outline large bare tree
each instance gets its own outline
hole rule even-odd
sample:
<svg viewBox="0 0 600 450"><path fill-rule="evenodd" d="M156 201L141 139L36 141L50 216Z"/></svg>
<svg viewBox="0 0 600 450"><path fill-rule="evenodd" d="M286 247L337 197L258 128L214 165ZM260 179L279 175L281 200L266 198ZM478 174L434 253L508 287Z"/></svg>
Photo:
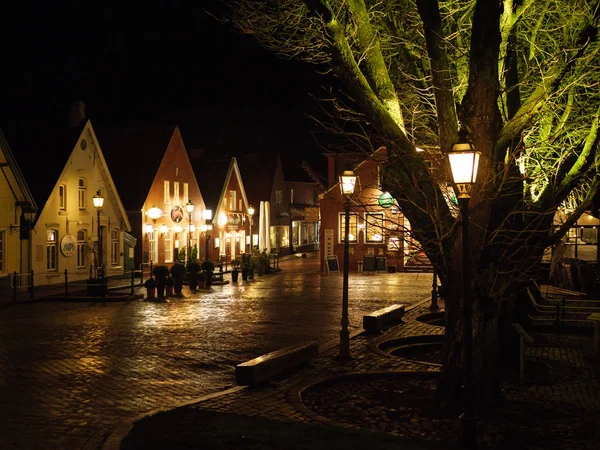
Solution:
<svg viewBox="0 0 600 450"><path fill-rule="evenodd" d="M439 392L448 402L460 395L462 356L460 273L461 249L456 210L448 199L445 183L433 177L416 145L448 151L457 140L459 129L464 129L481 155L478 181L472 195L469 251L472 263L470 284L474 300L473 321L476 392L480 402L493 404L499 395L499 359L502 331L514 309L519 287L541 260L545 248L558 241L591 202L600 184L599 165L600 69L598 30L600 0L228 0L232 22L241 32L253 35L265 47L285 57L300 59L316 65L316 70L331 71L339 80L350 102L338 97L336 111L351 116L387 147L390 158L384 169L384 186L396 198L431 261L435 264L446 289L446 355ZM567 219L559 230L552 226L557 208L568 203Z"/></svg>

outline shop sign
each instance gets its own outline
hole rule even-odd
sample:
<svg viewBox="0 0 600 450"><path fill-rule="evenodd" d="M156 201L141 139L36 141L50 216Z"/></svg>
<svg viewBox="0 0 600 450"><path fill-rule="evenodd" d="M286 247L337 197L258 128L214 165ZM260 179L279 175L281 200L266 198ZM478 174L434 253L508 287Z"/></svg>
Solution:
<svg viewBox="0 0 600 450"><path fill-rule="evenodd" d="M383 208L390 208L388 207L394 206L394 199L390 193L388 192L384 192L379 198L378 200L378 204Z"/></svg>
<svg viewBox="0 0 600 450"><path fill-rule="evenodd" d="M173 222L178 223L182 221L184 212L182 207L178 205L174 205L171 211L170 215Z"/></svg>
<svg viewBox="0 0 600 450"><path fill-rule="evenodd" d="M305 207L305 221L309 223L315 223L319 221L319 208L317 207Z"/></svg>
<svg viewBox="0 0 600 450"><path fill-rule="evenodd" d="M60 243L60 249L62 254L67 258L71 257L75 254L76 250L76 242L75 238L71 235L65 235L62 239Z"/></svg>

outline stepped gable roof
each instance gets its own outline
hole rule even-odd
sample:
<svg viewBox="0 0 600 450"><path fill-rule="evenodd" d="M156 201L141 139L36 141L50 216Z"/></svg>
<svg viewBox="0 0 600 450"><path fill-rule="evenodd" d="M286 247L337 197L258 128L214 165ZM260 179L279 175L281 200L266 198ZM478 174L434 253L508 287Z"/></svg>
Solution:
<svg viewBox="0 0 600 450"><path fill-rule="evenodd" d="M140 211L157 173L171 139L177 127L173 125L168 126L154 125L135 127L100 127L96 129L96 135L120 197L124 206L127 211Z"/></svg>
<svg viewBox="0 0 600 450"><path fill-rule="evenodd" d="M88 122L87 118L77 127L49 123L43 128L32 130L21 130L15 138L13 146L13 154L20 169L38 206L42 209L57 183L78 140Z"/></svg>
<svg viewBox="0 0 600 450"><path fill-rule="evenodd" d="M214 219L215 211L221 196L229 169L232 163L232 157L225 157L219 158L206 156L208 158L192 158L191 163L201 192L207 209L212 210Z"/></svg>

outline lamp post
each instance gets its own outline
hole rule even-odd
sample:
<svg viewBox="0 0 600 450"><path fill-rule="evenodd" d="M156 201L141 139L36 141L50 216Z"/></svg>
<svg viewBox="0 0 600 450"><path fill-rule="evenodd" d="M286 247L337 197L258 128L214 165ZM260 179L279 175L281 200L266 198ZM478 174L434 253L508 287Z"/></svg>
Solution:
<svg viewBox="0 0 600 450"><path fill-rule="evenodd" d="M469 202L471 189L476 180L480 153L476 151L472 144L465 139L465 135L461 133L459 140L453 147L448 156L454 182L459 192L458 199L461 217L462 263L461 283L462 301L463 355L463 401L464 405L463 426L463 447L473 449L477 447L476 428L474 413L473 363L472 338L472 297L469 282L470 278L469 273L470 268L469 247Z"/></svg>
<svg viewBox="0 0 600 450"><path fill-rule="evenodd" d="M188 264L191 260L191 230L192 214L194 210L194 204L190 201L192 200L188 200L188 202L185 206L188 216L189 221L188 224L188 235L187 244L188 250L186 254Z"/></svg>
<svg viewBox="0 0 600 450"><path fill-rule="evenodd" d="M99 189L95 195L94 194L93 200L93 204L97 211L97 219L98 241L98 249L99 247L98 261L99 269L101 274L101 278L104 278L103 261L102 240L102 236L100 222L100 213L103 206L104 200L103 195L102 197L101 193Z"/></svg>
<svg viewBox="0 0 600 450"><path fill-rule="evenodd" d="M347 169L340 178L340 186L342 194L345 198L345 224L344 247L343 284L342 308L342 312L340 336L340 345L338 359L343 360L351 359L350 353L349 332L348 326L349 324L348 311L348 283L349 261L349 229L350 207L350 200L354 192L357 178L353 171Z"/></svg>
<svg viewBox="0 0 600 450"><path fill-rule="evenodd" d="M253 244L252 227L253 221L253 216L255 212L254 208L251 204L248 208L249 222L249 227L250 243L249 248L250 252L252 252Z"/></svg>

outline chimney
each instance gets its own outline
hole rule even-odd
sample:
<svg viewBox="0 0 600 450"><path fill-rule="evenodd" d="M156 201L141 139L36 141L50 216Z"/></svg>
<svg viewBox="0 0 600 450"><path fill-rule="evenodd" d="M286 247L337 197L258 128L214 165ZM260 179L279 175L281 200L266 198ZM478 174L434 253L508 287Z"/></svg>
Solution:
<svg viewBox="0 0 600 450"><path fill-rule="evenodd" d="M69 127L73 128L78 127L81 123L86 117L85 112L85 103L80 100L71 103L71 109L69 119Z"/></svg>

